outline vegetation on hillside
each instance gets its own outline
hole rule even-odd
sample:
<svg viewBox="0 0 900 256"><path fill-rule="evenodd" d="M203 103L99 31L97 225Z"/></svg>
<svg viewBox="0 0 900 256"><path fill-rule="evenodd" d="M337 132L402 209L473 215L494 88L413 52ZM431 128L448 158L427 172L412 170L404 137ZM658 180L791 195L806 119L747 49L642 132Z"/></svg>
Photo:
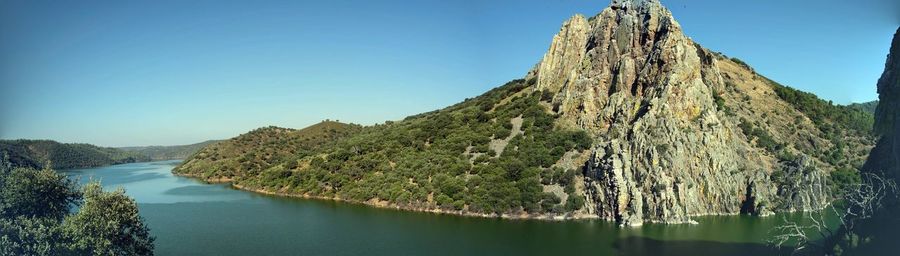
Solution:
<svg viewBox="0 0 900 256"><path fill-rule="evenodd" d="M779 97L792 105L806 115L825 134L830 135L839 136L842 131L847 132L851 132L857 135L870 135L874 124L874 117L871 112L867 112L858 108L833 104L832 102L823 100L811 93L801 91L778 83L769 79L769 82Z"/></svg>
<svg viewBox="0 0 900 256"><path fill-rule="evenodd" d="M61 143L49 140L0 140L0 152L5 152L9 154L11 163L15 166L28 167L38 169L48 168L59 169L85 168L116 164L149 161L150 157L132 152L128 152L113 148L100 147L88 144L74 143ZM46 166L49 162L50 166Z"/></svg>
<svg viewBox="0 0 900 256"><path fill-rule="evenodd" d="M153 255L153 238L149 234L149 230L139 215L136 203L120 189L112 192L104 191L99 183L93 182L81 188L73 181L49 169L39 170L28 168L13 168L4 154L4 159L0 160L0 255Z"/></svg>
<svg viewBox="0 0 900 256"><path fill-rule="evenodd" d="M294 151L290 156L279 154L266 165L255 164L252 158L243 158L225 165L210 165L188 162L177 168L176 172L208 177L225 176L232 177L239 186L275 192L343 199L359 202L383 202L407 208L424 208L477 213L538 213L572 211L582 207L584 198L575 194L572 177L560 179L559 168L551 168L568 152L580 152L588 149L592 143L591 138L583 131L564 130L554 125L555 118L541 101L543 92L532 92L525 80L515 80L475 98L444 109L409 117L401 121L366 127L353 135L323 143L311 149ZM564 203L557 195L544 192L542 183L567 187L568 199ZM262 136L240 136L234 140L251 139L247 144L280 143L279 149L290 141L261 140ZM258 156L271 147L244 148L250 154Z"/></svg>
<svg viewBox="0 0 900 256"><path fill-rule="evenodd" d="M831 180L832 192L836 195L844 193L847 187L859 181L860 177L858 170L861 166L864 160L854 161L849 161L847 155L848 146L846 140L847 136L857 136L868 138L872 136L874 121L873 112L869 112L859 107L836 105L829 101L823 100L811 93L800 91L767 79L779 97L792 105L808 117L834 146L829 150L820 152L817 156L820 160L827 162L838 169L831 172Z"/></svg>
<svg viewBox="0 0 900 256"><path fill-rule="evenodd" d="M776 82L755 72L745 63L739 59L719 54L722 60L728 60L754 74L750 79L727 76L725 91L735 92L734 88L744 86L740 92L732 95L727 99L715 93L714 101L719 109L738 120L738 127L753 145L765 150L781 164L794 164L802 158L809 157L809 163L826 170L831 176L832 196L840 196L847 187L860 179L859 171L874 142L873 133L874 116L871 110L878 102L843 106L821 99L812 93L804 92ZM786 103L791 109L785 113L782 109L765 109L775 104L770 99L754 99L751 92L757 90L757 80L770 87L779 101ZM801 115L787 115L794 110ZM784 126L788 129L778 129Z"/></svg>
<svg viewBox="0 0 900 256"><path fill-rule="evenodd" d="M133 147L122 147L117 149L129 152L133 152L147 157L154 161L159 160L183 159L187 158L208 145L218 142L217 140L209 140L203 142L185 145L167 146L155 146Z"/></svg>
<svg viewBox="0 0 900 256"><path fill-rule="evenodd" d="M874 114L879 103L879 102L880 101L877 100L868 102L860 103L853 103L847 106L851 108L859 110L868 113L875 115Z"/></svg>
<svg viewBox="0 0 900 256"><path fill-rule="evenodd" d="M257 129L228 140L209 145L196 153L174 170L177 173L206 178L211 177L235 177L254 176L261 170L266 169L299 155L303 155L323 145L358 132L363 128L358 125L348 124L327 120L306 128L298 130L271 126Z"/></svg>

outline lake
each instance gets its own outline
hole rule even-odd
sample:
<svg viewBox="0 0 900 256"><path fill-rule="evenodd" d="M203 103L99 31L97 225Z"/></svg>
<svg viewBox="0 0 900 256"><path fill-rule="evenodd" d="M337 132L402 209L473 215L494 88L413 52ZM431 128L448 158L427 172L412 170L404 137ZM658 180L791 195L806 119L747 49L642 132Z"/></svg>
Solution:
<svg viewBox="0 0 900 256"><path fill-rule="evenodd" d="M361 205L329 201L271 196L236 190L225 184L207 184L193 179L175 176L170 172L179 160L117 165L97 168L63 171L66 175L77 178L83 183L91 179L100 180L107 189L124 187L127 194L136 199L142 215L155 237L156 255L557 255L767 255L776 252L764 244L770 229L787 218L797 218L797 215L779 215L761 218L748 216L713 216L696 218L698 225L683 224L677 225L649 224L639 227L618 228L614 223L598 220L561 221L511 220L443 215L374 208Z"/></svg>

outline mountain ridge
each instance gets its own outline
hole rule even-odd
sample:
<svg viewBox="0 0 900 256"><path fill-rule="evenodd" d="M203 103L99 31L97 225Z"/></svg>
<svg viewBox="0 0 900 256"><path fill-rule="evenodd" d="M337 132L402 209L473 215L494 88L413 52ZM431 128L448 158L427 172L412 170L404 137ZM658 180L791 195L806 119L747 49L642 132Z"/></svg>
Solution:
<svg viewBox="0 0 900 256"><path fill-rule="evenodd" d="M95 167L116 164L151 161L149 157L139 154L125 151L110 147L101 147L84 143L62 143L50 140L32 140L21 139L17 140L0 140L0 154L8 154L11 163L15 166L39 169L47 168L54 169L66 169ZM46 166L49 162L50 166Z"/></svg>
<svg viewBox="0 0 900 256"><path fill-rule="evenodd" d="M856 121L872 119L863 112L836 106L763 77L742 62L704 48L683 34L679 24L659 1L616 1L591 19L577 14L564 23L541 61L523 77L450 107L408 117L404 120L366 127L274 161L243 167L187 161L173 171L178 174L199 177L208 181L228 181L241 188L266 193L335 199L377 206L481 216L490 215L519 218L599 218L636 226L646 222L683 223L698 215L741 214L767 215L777 211L819 210L829 204L833 193L840 193L840 185L832 181L835 174L854 175L873 143L869 129L853 125ZM241 150L257 155L279 149L274 147L249 145Z"/></svg>
<svg viewBox="0 0 900 256"><path fill-rule="evenodd" d="M218 142L222 140L209 140L197 143L180 145L166 146L157 145L149 146L116 147L117 149L129 152L134 152L146 156L155 161L160 160L167 160L184 159L189 157L204 147L211 144Z"/></svg>

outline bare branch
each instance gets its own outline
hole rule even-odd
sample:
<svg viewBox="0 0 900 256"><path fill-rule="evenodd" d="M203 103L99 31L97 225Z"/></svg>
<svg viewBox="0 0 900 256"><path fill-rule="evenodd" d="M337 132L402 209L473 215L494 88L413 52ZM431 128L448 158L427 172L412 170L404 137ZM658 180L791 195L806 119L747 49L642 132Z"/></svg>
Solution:
<svg viewBox="0 0 900 256"><path fill-rule="evenodd" d="M853 233L857 223L865 219L871 218L877 211L883 207L887 198L895 199L899 197L897 184L892 180L873 174L862 174L862 182L851 185L840 200L844 207L832 206L831 212L836 215L840 223L839 227L829 227L826 219L828 211L807 212L803 215L805 220L811 224L805 225L797 221L783 218L785 223L773 229L774 234L769 243L778 248L794 243L794 254L816 247L826 250L833 248L835 244L817 244L822 243L835 242L838 236ZM813 232L819 237L812 237L807 234Z"/></svg>

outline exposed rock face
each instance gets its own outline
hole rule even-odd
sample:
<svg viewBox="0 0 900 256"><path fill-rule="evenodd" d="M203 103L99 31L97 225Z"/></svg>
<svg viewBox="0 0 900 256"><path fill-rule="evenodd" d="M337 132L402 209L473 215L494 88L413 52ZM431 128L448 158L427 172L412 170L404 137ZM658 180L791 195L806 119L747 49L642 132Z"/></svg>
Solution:
<svg viewBox="0 0 900 256"><path fill-rule="evenodd" d="M802 158L792 163L780 164L766 153L755 147L739 128L737 118L728 116L715 99L736 76L721 71L719 62L728 60L699 46L683 34L680 26L668 10L655 0L614 0L610 7L588 20L581 16L575 16L565 23L541 62L527 76L537 81L534 89L554 92L553 108L560 116L557 124L586 129L599 139L593 155L585 167L585 185L591 213L603 218L629 225L638 225L645 222L682 223L697 215L750 213L767 214L774 210L806 210L823 208L828 199L827 176L810 160ZM737 75L756 76L749 68L740 68ZM771 175L777 170L785 174L776 178Z"/></svg>
<svg viewBox="0 0 900 256"><path fill-rule="evenodd" d="M881 137L876 147L872 151L864 169L873 172L884 173L892 177L896 178L900 177L900 123L900 79L900 27L894 36L890 52L887 58L884 71L878 82L879 103L875 115L875 132Z"/></svg>

